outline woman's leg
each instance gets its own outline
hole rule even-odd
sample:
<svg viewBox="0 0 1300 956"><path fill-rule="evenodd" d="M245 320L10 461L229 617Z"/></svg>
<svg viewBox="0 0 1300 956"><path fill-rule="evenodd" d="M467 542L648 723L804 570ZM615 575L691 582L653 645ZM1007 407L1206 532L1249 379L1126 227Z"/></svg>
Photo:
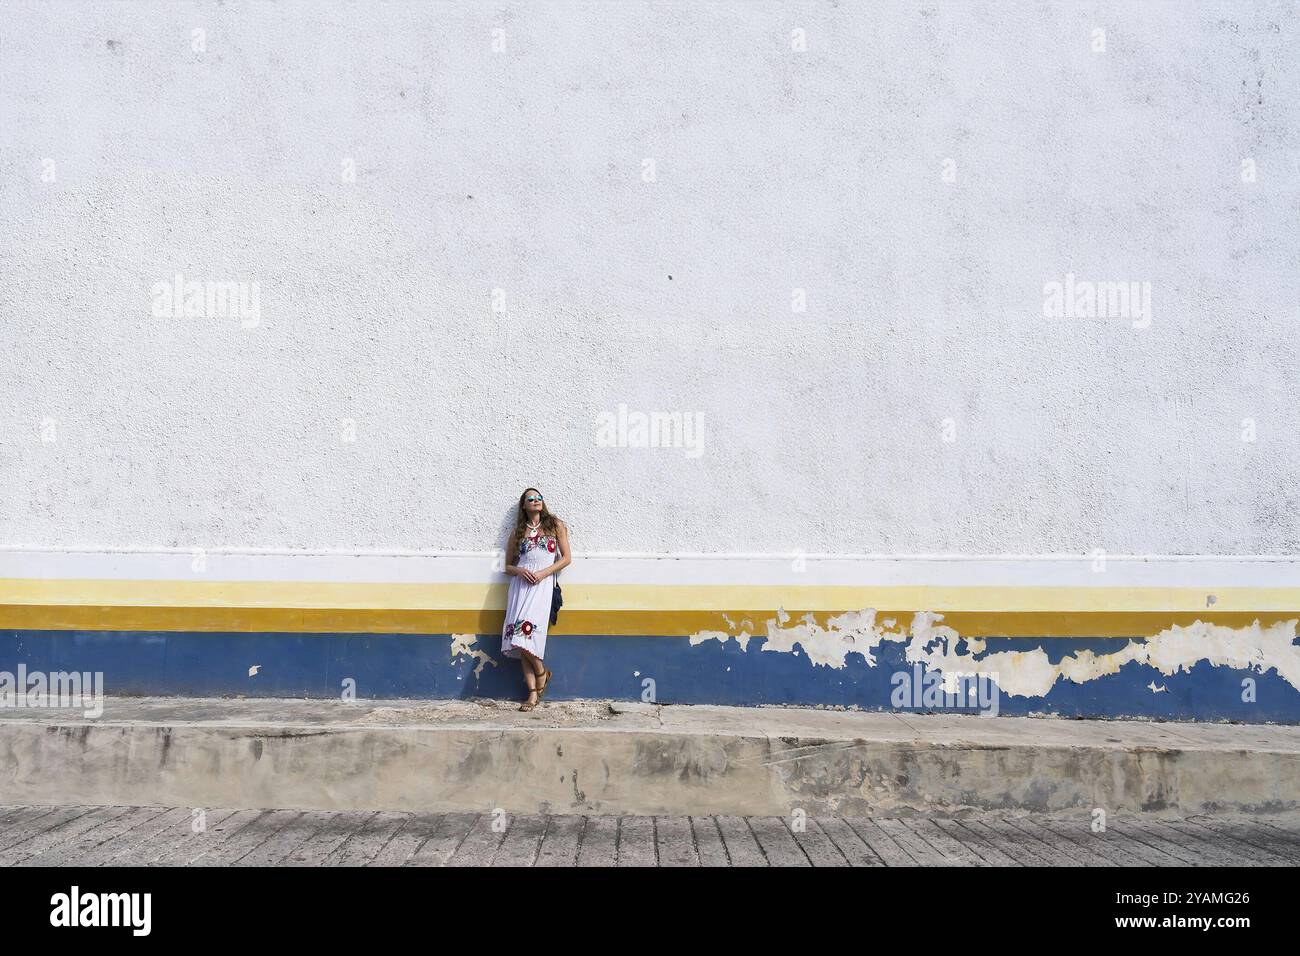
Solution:
<svg viewBox="0 0 1300 956"><path fill-rule="evenodd" d="M530 681L529 685L530 689L535 688L540 691L549 685L549 678L543 679L546 672L546 668L542 660L529 652L521 648L521 658L532 666L532 673L526 676L526 680Z"/></svg>
<svg viewBox="0 0 1300 956"><path fill-rule="evenodd" d="M527 650L520 648L521 658L532 667L534 676L541 677L545 672L545 666L540 658L538 658Z"/></svg>
<svg viewBox="0 0 1300 956"><path fill-rule="evenodd" d="M528 693L525 703L521 705L520 710L530 710L540 702L536 685L536 678L532 667L528 660L528 656L525 651L520 658Z"/></svg>

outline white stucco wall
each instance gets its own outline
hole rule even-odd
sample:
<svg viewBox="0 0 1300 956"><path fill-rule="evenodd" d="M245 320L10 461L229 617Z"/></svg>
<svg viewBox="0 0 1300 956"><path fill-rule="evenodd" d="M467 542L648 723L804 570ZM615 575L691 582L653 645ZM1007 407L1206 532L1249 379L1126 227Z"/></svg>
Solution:
<svg viewBox="0 0 1300 956"><path fill-rule="evenodd" d="M1291 3L603 3L587 4L0 3L0 546L490 550L523 484L539 485L586 551L675 552L1279 554L1300 551L1300 53L1300 8ZM1079 280L1150 282L1151 321L1043 317L1045 282ZM235 317L155 317L153 286L185 280L257 283L259 314L252 328ZM596 418L625 404L631 412L676 411L704 424L701 449L601 447Z"/></svg>

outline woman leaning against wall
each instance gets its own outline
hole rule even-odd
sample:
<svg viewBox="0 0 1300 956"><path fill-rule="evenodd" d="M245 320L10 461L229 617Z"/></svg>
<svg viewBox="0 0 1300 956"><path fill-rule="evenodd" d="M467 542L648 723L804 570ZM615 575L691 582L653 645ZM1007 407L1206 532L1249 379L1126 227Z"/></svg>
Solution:
<svg viewBox="0 0 1300 956"><path fill-rule="evenodd" d="M527 488L519 498L515 526L506 545L506 573L511 576L508 593L502 640L502 654L520 660L529 696L519 710L531 711L541 700L552 678L552 672L543 662L556 585L555 575L571 562L567 526L549 511L540 492L534 488Z"/></svg>

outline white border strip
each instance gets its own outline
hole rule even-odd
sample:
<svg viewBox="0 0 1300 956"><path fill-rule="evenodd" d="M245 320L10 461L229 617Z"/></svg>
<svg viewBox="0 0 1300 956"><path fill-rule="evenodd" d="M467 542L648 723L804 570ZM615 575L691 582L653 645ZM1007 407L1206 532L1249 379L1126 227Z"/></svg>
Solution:
<svg viewBox="0 0 1300 956"><path fill-rule="evenodd" d="M800 556L809 560L970 561L1011 560L1052 561L1094 561L1095 554L1069 554L1065 553L1021 554L1014 553L978 555L937 553L929 554L876 553L726 552L598 552L583 552L587 557L668 560L725 560L748 559L792 560ZM206 554L242 556L423 557L490 557L500 551L411 550L373 549L326 550L271 548L207 548ZM182 555L192 555L195 549L173 548L62 546L24 546L0 545L0 556L7 554ZM1213 555L1107 554L1106 560L1157 562L1200 562L1204 561L1300 563L1300 555Z"/></svg>
<svg viewBox="0 0 1300 956"><path fill-rule="evenodd" d="M667 585L943 586L1014 587L1037 586L1076 587L1300 588L1300 556L1106 556L1104 562L1090 556L1048 555L1029 556L687 555L579 554L561 580L597 584ZM61 579L401 583L486 583L506 580L493 566L499 556L491 552L390 552L352 553L293 551L81 550L0 548L0 578Z"/></svg>

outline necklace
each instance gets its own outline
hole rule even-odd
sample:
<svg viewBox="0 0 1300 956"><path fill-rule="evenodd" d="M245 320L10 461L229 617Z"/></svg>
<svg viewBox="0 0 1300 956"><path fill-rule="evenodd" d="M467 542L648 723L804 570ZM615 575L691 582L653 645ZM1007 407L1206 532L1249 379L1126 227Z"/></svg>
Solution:
<svg viewBox="0 0 1300 956"><path fill-rule="evenodd" d="M527 531L536 532L540 529L540 521L536 524L526 524Z"/></svg>

